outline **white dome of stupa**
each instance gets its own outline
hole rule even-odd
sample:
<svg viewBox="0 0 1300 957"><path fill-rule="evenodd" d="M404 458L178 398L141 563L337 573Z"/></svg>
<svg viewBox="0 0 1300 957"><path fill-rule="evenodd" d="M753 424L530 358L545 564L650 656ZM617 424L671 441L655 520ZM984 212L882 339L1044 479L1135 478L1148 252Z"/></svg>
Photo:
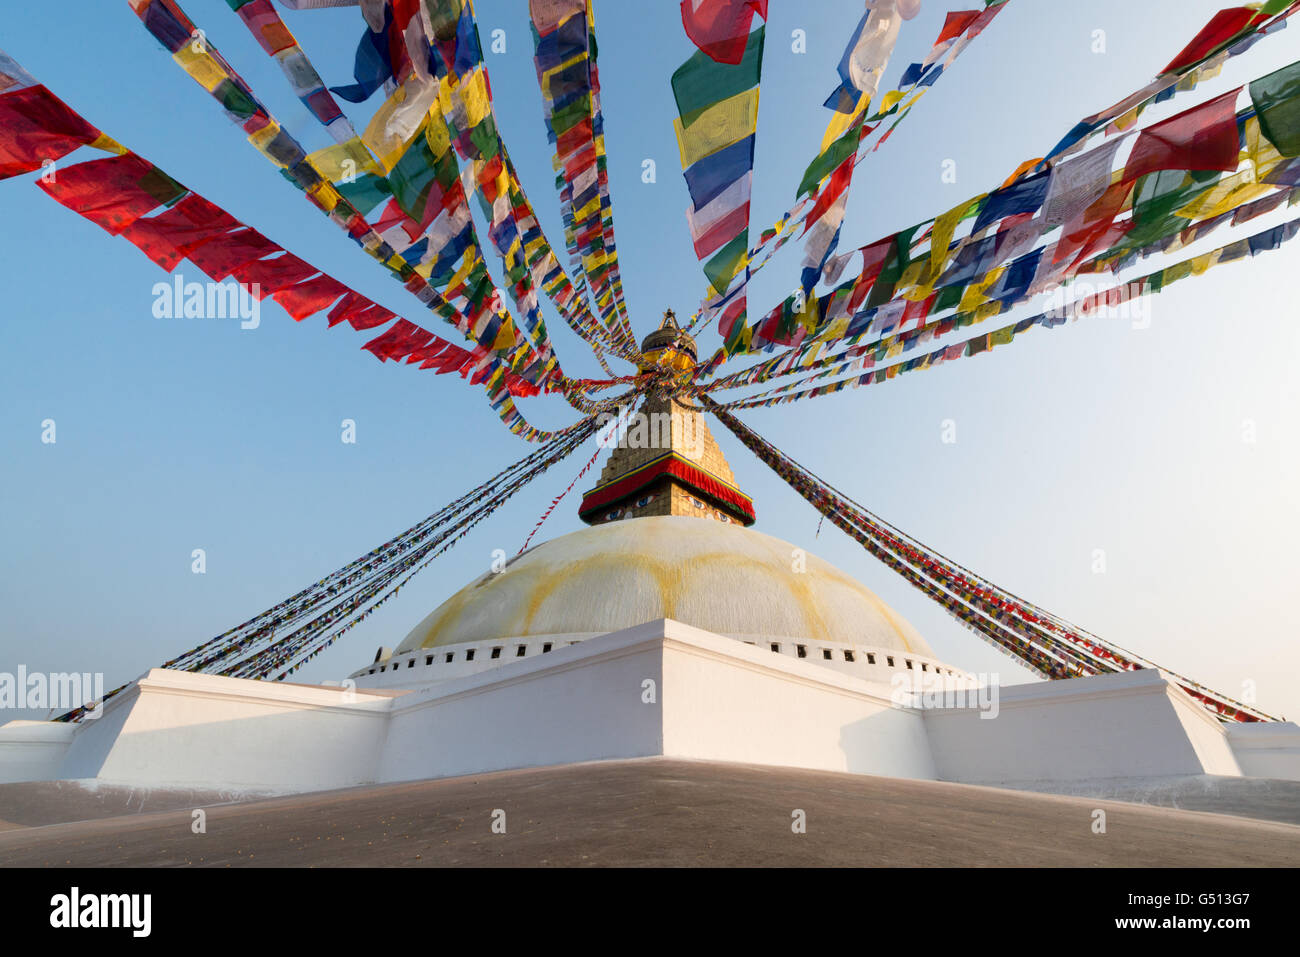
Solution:
<svg viewBox="0 0 1300 957"><path fill-rule="evenodd" d="M742 526L679 516L656 516L596 525L538 545L512 561L502 571L486 573L447 599L408 634L395 654L482 640L603 634L668 617L719 634L742 639L803 639L867 646L932 657L932 651L917 631L866 587L832 565L784 541Z"/></svg>

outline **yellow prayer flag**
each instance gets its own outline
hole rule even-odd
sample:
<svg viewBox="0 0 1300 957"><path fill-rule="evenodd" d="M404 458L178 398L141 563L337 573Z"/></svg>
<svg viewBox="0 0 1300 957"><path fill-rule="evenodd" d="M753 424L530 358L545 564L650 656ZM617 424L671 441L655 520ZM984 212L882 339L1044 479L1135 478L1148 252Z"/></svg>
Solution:
<svg viewBox="0 0 1300 957"><path fill-rule="evenodd" d="M424 131L426 142L434 156L442 157L451 147L450 134L445 123L441 120L439 116L431 111L424 125Z"/></svg>
<svg viewBox="0 0 1300 957"><path fill-rule="evenodd" d="M1217 249L1193 258L1190 262L1192 275L1201 275L1214 265L1222 254L1222 250Z"/></svg>
<svg viewBox="0 0 1300 957"><path fill-rule="evenodd" d="M831 321L819 334L819 339L828 340L837 340L843 337L847 331L852 317L844 316Z"/></svg>
<svg viewBox="0 0 1300 957"><path fill-rule="evenodd" d="M449 290L455 289L465 281L475 265L478 258L478 251L477 246L471 245L465 252L460 265L449 280L445 288Z"/></svg>
<svg viewBox="0 0 1300 957"><path fill-rule="evenodd" d="M582 223L594 215L598 214L600 210L600 197L596 196L586 205L575 212L574 217L576 223Z"/></svg>
<svg viewBox="0 0 1300 957"><path fill-rule="evenodd" d="M972 283L966 288L958 305L958 311L966 312L973 311L988 298L983 294L993 286L1006 270L1005 266L991 270L981 281Z"/></svg>
<svg viewBox="0 0 1300 957"><path fill-rule="evenodd" d="M889 112L905 96L905 92L900 90L893 90L883 96L876 112L878 114L884 114Z"/></svg>
<svg viewBox="0 0 1300 957"><path fill-rule="evenodd" d="M1167 287L1172 283L1188 277L1193 274L1193 267L1191 261L1182 261L1169 267L1164 270L1161 287L1162 289Z"/></svg>
<svg viewBox="0 0 1300 957"><path fill-rule="evenodd" d="M466 116L466 128L472 128L476 126L489 114L491 107L485 80L485 75L482 69L476 68L464 82L457 88L457 92L465 106Z"/></svg>
<svg viewBox="0 0 1300 957"><path fill-rule="evenodd" d="M922 277L922 281L932 286L946 267L949 249L956 227L971 204L983 198L984 193L962 203L936 218L931 233L931 251L928 268Z"/></svg>
<svg viewBox="0 0 1300 957"><path fill-rule="evenodd" d="M423 81L412 74L379 108L371 119L361 137L385 174L390 171L405 152L407 145L424 127L430 118L430 109L438 101L440 89L448 86L437 81Z"/></svg>
<svg viewBox="0 0 1300 957"><path fill-rule="evenodd" d="M929 89L929 87L924 87L919 90L905 103L903 105L900 112L905 112L911 109L915 104Z"/></svg>
<svg viewBox="0 0 1300 957"><path fill-rule="evenodd" d="M276 121L272 120L264 127L248 135L249 142L276 165L283 168L284 164L268 151L268 147L282 129Z"/></svg>
<svg viewBox="0 0 1300 957"><path fill-rule="evenodd" d="M699 160L737 142L755 133L760 90L756 87L704 108L685 129L680 118L674 119L674 126L677 136L682 168L686 169Z"/></svg>
<svg viewBox="0 0 1300 957"><path fill-rule="evenodd" d="M102 133L93 141L89 145L93 148L118 155L124 155L129 152L127 148L123 146L111 137Z"/></svg>
<svg viewBox="0 0 1300 957"><path fill-rule="evenodd" d="M221 82L229 77L228 73L216 59L205 49L196 52L193 44L187 42L173 54L173 59L188 74L206 90L210 92L214 91Z"/></svg>
<svg viewBox="0 0 1300 957"><path fill-rule="evenodd" d="M1253 182L1254 170L1247 169L1227 177L1221 182L1214 185L1190 203L1175 211L1176 216L1195 221L1210 219L1232 210L1241 205L1272 192L1276 187L1272 185Z"/></svg>
<svg viewBox="0 0 1300 957"><path fill-rule="evenodd" d="M308 194L318 206L328 213L333 211L343 197L330 182L321 182L306 190Z"/></svg>
<svg viewBox="0 0 1300 957"><path fill-rule="evenodd" d="M353 137L342 143L338 143L313 152L306 157L312 166L326 179L335 182L353 179L368 172L376 172L377 168L369 151L360 137Z"/></svg>
<svg viewBox="0 0 1300 957"><path fill-rule="evenodd" d="M1245 123L1246 156L1253 165L1256 181L1261 181L1285 158L1263 134L1257 117L1252 116Z"/></svg>
<svg viewBox="0 0 1300 957"><path fill-rule="evenodd" d="M514 344L516 340L516 333L512 319L508 315L503 322L497 335L492 348L496 350L508 348Z"/></svg>
<svg viewBox="0 0 1300 957"><path fill-rule="evenodd" d="M865 94L861 94L852 111L845 113L835 112L827 127L822 140L819 152L825 152L832 142L840 138L856 121L869 104L869 99Z"/></svg>

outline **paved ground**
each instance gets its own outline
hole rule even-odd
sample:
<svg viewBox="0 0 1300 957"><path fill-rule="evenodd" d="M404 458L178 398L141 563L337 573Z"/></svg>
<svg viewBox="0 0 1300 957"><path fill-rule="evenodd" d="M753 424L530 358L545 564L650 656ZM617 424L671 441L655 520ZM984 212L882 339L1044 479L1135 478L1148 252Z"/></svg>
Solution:
<svg viewBox="0 0 1300 957"><path fill-rule="evenodd" d="M184 789L145 789L106 785L95 782L55 781L0 784L0 831L161 811L206 807L271 796L257 793Z"/></svg>
<svg viewBox="0 0 1300 957"><path fill-rule="evenodd" d="M207 834L192 834L190 808L0 831L0 866L441 866L726 865L937 866L1293 866L1300 858L1300 827L1212 814L953 784L666 759L647 759L536 769L269 799L207 807ZM493 809L505 811L506 834L492 833ZM1093 834L1094 809L1106 811L1106 834ZM806 834L791 831L796 808L806 812Z"/></svg>
<svg viewBox="0 0 1300 957"><path fill-rule="evenodd" d="M1049 782L1017 786L1021 790L1127 802L1230 815L1300 825L1300 781L1204 775L1172 778L1121 779L1093 782Z"/></svg>

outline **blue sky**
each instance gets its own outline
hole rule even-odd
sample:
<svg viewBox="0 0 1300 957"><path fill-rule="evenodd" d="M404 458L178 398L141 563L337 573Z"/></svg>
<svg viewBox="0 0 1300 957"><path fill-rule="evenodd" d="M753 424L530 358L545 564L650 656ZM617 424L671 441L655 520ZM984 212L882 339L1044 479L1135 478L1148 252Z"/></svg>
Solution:
<svg viewBox="0 0 1300 957"><path fill-rule="evenodd" d="M0 239L6 298L0 401L0 598L0 669L103 671L112 686L249 617L401 530L528 451L464 382L379 362L359 349L367 336L314 319L295 324L268 300L258 330L219 320L154 319L151 288L166 275L136 250L47 199L27 176L0 183L7 227ZM1007 347L865 389L741 416L774 443L893 523L986 577L1131 650L1236 697L1254 681L1259 707L1294 718L1300 713L1292 541L1300 537L1300 390L1295 246L1186 280L1150 302L1151 328L1102 319L1029 334ZM858 168L840 249L852 248L908 226L1000 183L1023 159L1043 155L1074 122L1143 86L1222 4L1200 0L1052 3L1015 0L922 101L889 143ZM9 12L1 46L93 123L282 245L392 309L422 319L415 302L282 179L142 28L123 0L22 5ZM673 136L670 74L693 49L682 34L676 2L596 2L612 194L623 275L633 326L642 335L668 306L689 316L705 290L683 217L688 201ZM754 185L753 225L766 225L787 208L829 116L821 104L836 82L835 65L862 10L859 3L771 0ZM717 436L759 515L758 529L808 548L862 580L917 626L944 660L1015 683L1029 674L966 631L832 527L817 532L817 514L719 428ZM303 681L343 676L401 637L437 603L489 565L494 548L515 553L551 498L571 482L590 450L553 469L302 673ZM499 124L549 236L563 245L523 0L481 0L481 31L505 30L506 52L487 56ZM278 116L312 148L327 142L223 0L187 0L184 7ZM362 22L356 9L284 15L328 83L346 83ZM1300 29L1294 26L1231 63L1218 79L1149 115L1158 119L1300 58ZM928 49L950 4L931 1L904 27L887 83ZM797 282L800 246L792 243L753 282L753 312L780 301ZM547 320L569 374L597 374L589 353L548 308ZM560 401L528 400L521 407L537 426L564 425L573 415ZM546 523L543 539L578 529L576 491ZM41 420L57 421L57 444L41 444ZM191 574L192 549L207 551L207 574ZM357 422L356 445L339 441L343 418ZM806 31L807 53L791 52L792 30ZM645 158L657 162L656 183L641 182ZM940 180L945 159L956 161L957 183ZM956 422L957 442L941 442L943 421Z"/></svg>

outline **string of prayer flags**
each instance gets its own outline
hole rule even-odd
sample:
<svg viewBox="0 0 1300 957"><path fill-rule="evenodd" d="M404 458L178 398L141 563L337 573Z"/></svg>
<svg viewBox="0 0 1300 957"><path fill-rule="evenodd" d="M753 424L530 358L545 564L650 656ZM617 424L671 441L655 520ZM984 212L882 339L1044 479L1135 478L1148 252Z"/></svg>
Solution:
<svg viewBox="0 0 1300 957"><path fill-rule="evenodd" d="M749 239L748 220L765 29L763 25L746 34L739 61L716 60L705 47L697 51L672 75L672 86L679 115L674 122L683 172L692 202L687 214L693 242L713 294L726 299L720 330L725 339L744 326ZM755 4L745 24L752 22L752 13L766 14L765 4ZM688 18L688 9L683 5L684 23ZM736 288L730 288L739 276Z"/></svg>
<svg viewBox="0 0 1300 957"><path fill-rule="evenodd" d="M899 262L917 270L899 292L911 301L931 300L933 312L958 303L965 308L1015 295L1029 269L1031 246L1044 231L1061 224L1063 233L1047 255L1037 256L1031 289L1071 276L1088 262L1121 257L1161 236L1179 232L1193 220L1211 217L1261 196L1268 188L1262 181L1286 158L1265 139L1254 116L1233 113L1234 91L1142 131L1146 145L1135 144L1125 171L1117 177L1110 170L1124 135L1078 157L1027 161L999 189L962 212L979 216L970 236L952 243L952 221L932 220L930 252L913 262ZM789 299L750 330L729 340L726 355L793 342ZM811 339L841 334L842 313L830 314L825 310L848 295L842 287L831 296L811 300L802 323ZM1243 134L1255 169L1237 174L1237 181L1211 182L1206 176L1236 169ZM895 294L887 281L872 288L868 306L881 307ZM821 271L826 278L844 269L845 257L830 257ZM1018 262L1010 273L989 274L1014 258ZM1001 220L1003 229L989 238L980 232ZM1132 219L1116 219L1131 207ZM863 275L858 288L875 277ZM897 268L893 283L904 277ZM1284 93L1277 101L1290 102ZM951 266L944 265L956 253Z"/></svg>
<svg viewBox="0 0 1300 957"><path fill-rule="evenodd" d="M879 342L870 355L855 349L848 354L875 361L893 356L895 348L907 350L920 341L1003 312L1034 293L1078 273L1120 268L1127 259L1151 252L1137 247L1152 241L1154 251L1167 251L1170 240L1190 243L1225 221L1240 223L1277 207L1289 196L1285 191L1259 200L1253 198L1274 188L1249 182L1230 190L1223 200L1212 200L1225 186L1186 180L1185 173L1160 174L1143 181L1154 199L1138 199L1139 222L1111 222L1132 191L1116 182L1110 206L1089 211L1095 218L1050 246L1030 249L1042 229L1037 219L1011 222L1002 231L960 246L956 260L939 281L952 283L932 293L927 286L904 291L902 299L880 301L887 294L873 296L867 307L849 320L890 258L896 257L897 236L857 250L863 257L862 275L814 301L799 324L790 323L793 296L757 325L749 338L754 349L773 343L795 346L791 351L736 374L702 385L699 390L731 388L810 368L821 345L839 338L852 343L865 333L884 335L912 319L937 314L954 305L960 310L948 319L936 319L910 335L900 332ZM943 218L950 224L980 207L976 201L957 207ZM931 234L932 248L946 246L952 225L938 227ZM1174 216L1167 211L1190 201L1190 205L1216 204L1196 214L1185 207ZM1215 217L1193 228L1185 228L1189 218ZM814 363L823 366L841 361L838 355ZM1248 169L1229 180L1254 176L1256 171ZM1156 218L1145 215L1151 205L1158 205ZM1172 187L1159 186L1167 175Z"/></svg>
<svg viewBox="0 0 1300 957"><path fill-rule="evenodd" d="M190 191L145 159L120 147L62 104L59 110L45 114L54 130L80 129L94 134L91 143L111 144L117 155L75 164L36 182L49 196L110 233L124 236L156 263L170 272L185 257L215 282L234 277L259 299L271 295L293 319L300 321L329 307L329 326L345 321L357 329L377 328L392 321L396 316L290 253L197 194ZM535 439L548 435L529 426L512 406L511 395L536 395L539 387L503 368L501 361L485 352L477 355L454 345L403 319L380 338L382 350L373 339L365 347L384 360L407 360L440 374L472 371L493 383L493 405L516 433ZM29 79L6 55L0 61L6 92L17 92L11 78ZM0 128L0 146L7 147L7 136L43 136L35 126L12 133ZM24 82L21 89L36 89L34 82ZM40 114L24 114L38 124Z"/></svg>
<svg viewBox="0 0 1300 957"><path fill-rule="evenodd" d="M1050 680L1160 667L1135 655L1002 588L919 542L807 471L735 418L729 411L704 397L702 403L752 452L824 516L881 561L986 640ZM1223 721L1246 722L1278 720L1260 711L1212 690L1164 667L1180 687Z"/></svg>
<svg viewBox="0 0 1300 957"><path fill-rule="evenodd" d="M554 301L572 328L592 342L589 331L593 324L581 296L577 294L546 239L499 134L493 111L487 75L471 3L465 3L455 21L455 32L436 44L446 70L439 87L438 105L458 153L471 163L472 178L490 224L489 235L513 284L508 287L529 329L543 329L535 289L540 285ZM607 254L601 264L590 264L602 284L598 302L610 343L616 343L620 353L632 355L635 344L625 318L620 316L621 285L608 278L611 257Z"/></svg>
<svg viewBox="0 0 1300 957"><path fill-rule="evenodd" d="M989 0L983 10L949 12L937 41L922 62L909 65L899 88L882 96L876 114L865 116L869 104L859 99L857 111L841 114L829 124L818 155L807 168L796 192L798 200L770 229L763 231L756 246L747 251L745 282L755 274L806 224L805 233L811 233L804 256L801 286L809 292L816 280L813 270L820 268L825 275L837 258L834 254L851 172L846 171L823 187L852 157L852 169L883 144L919 98L1003 9L1008 0ZM718 324L729 354L749 349L749 328L739 324L727 332L726 315ZM731 294L717 295L707 295L690 327L713 318L733 300ZM896 113L901 113L869 150L863 146L879 127L879 121ZM833 108L848 100L833 93L826 104ZM713 369L726 357L721 349L713 362ZM858 43L851 41L845 55L849 57ZM860 38L865 19L853 36ZM811 205L818 215L804 211Z"/></svg>
<svg viewBox="0 0 1300 957"><path fill-rule="evenodd" d="M1221 57L1225 60L1240 55L1248 50L1262 37L1274 34L1287 26L1288 18L1300 10L1300 0L1269 0L1259 12L1266 14L1264 18L1248 17L1245 29L1230 40L1225 49L1214 53L1208 62L1181 56L1169 65L1179 67L1172 71L1168 68L1143 87L1111 106L1076 123L1047 155L1047 160L1079 150L1086 140L1103 130L1111 132L1122 118L1136 119L1149 103L1167 100L1178 93L1194 89L1202 75L1214 75L1223 64L1215 62ZM1212 52L1216 47L1205 48Z"/></svg>
<svg viewBox="0 0 1300 957"><path fill-rule="evenodd" d="M827 100L825 106L845 116L836 116L829 123L822 140L822 151L807 168L800 184L799 197L817 189L813 206L805 220L805 255L802 262L801 289L804 297L811 293L837 246L860 141L865 132L863 118L891 55L900 30L901 16L895 0L885 0L864 12L843 53L837 69L841 83Z"/></svg>
<svg viewBox="0 0 1300 957"><path fill-rule="evenodd" d="M1300 233L1300 218L1268 229L1214 250L1129 281L1117 288L1100 292L1064 308L1023 319L1013 325L960 342L943 345L922 356L822 386L803 388L807 381L792 383L775 390L726 403L722 408L735 409L772 406L888 381L903 373L928 368L958 358L980 354L996 346L1010 343L1014 338L1035 327L1053 328L1073 319L1102 315L1104 307L1115 307L1135 296L1158 293L1182 278L1203 273L1214 266L1277 249ZM908 335L899 335L862 350L850 349L833 358L836 363L811 378L821 378L841 373L856 361L869 357L868 365L911 349L946 331L982 320L980 314L971 314L962 322L948 322Z"/></svg>
<svg viewBox="0 0 1300 957"><path fill-rule="evenodd" d="M442 124L429 122L428 110L437 97L431 69L439 64L430 55L420 19L413 19L411 9L388 13L384 27L393 43L407 51L400 70L392 71L388 42L383 43L385 71L380 79L391 79L402 84L374 116L362 139L328 93L316 69L267 0L228 0L263 48L276 59L294 91L336 141L336 145L310 154L306 159L343 194L363 196L367 205L363 217L387 196L392 198L373 227L382 240L380 248L387 256L400 256L436 289L444 289L457 274L457 262L465 258L466 271L473 281L457 288L472 311L468 321L472 329L490 303L499 301L494 288L479 292L490 285L450 141ZM527 326L534 346L544 361L551 354L545 331L534 314ZM362 52L370 48L378 34L372 31L362 41ZM358 171L366 174L359 190L353 191Z"/></svg>
<svg viewBox="0 0 1300 957"><path fill-rule="evenodd" d="M373 258L385 265L420 301L497 358L512 364L512 371L538 381L562 374L546 340L541 354L518 327L510 325L515 338L512 343L499 343L495 328L489 338L483 334L488 323L482 314L500 301L485 294L471 300L477 313L468 317L458 310L379 234L319 170L298 141L273 118L254 96L251 89L207 40L186 15L176 0L130 0L131 6L146 27L182 67L213 96L248 135L250 143L286 173L286 177ZM421 112L411 133L432 128ZM397 114L409 122L409 112Z"/></svg>
<svg viewBox="0 0 1300 957"><path fill-rule="evenodd" d="M252 618L164 662L163 668L250 678L283 680L396 595L404 584L533 479L570 454L596 431L599 421L593 415L556 434L551 441L410 528ZM57 717L59 721L80 721L89 707L80 707ZM104 702L130 685L124 685L104 695Z"/></svg>
<svg viewBox="0 0 1300 957"><path fill-rule="evenodd" d="M593 336L591 317L574 313L569 321L594 346L600 343L626 355L636 345L628 327L613 231L612 204L610 200L591 5L587 0L530 0L530 12L535 49L534 62L542 95L548 140L556 145L552 165L557 171L566 243L571 260L586 277L607 326L617 313L617 332L610 334L597 325Z"/></svg>
<svg viewBox="0 0 1300 957"><path fill-rule="evenodd" d="M355 131L319 75L315 68L277 12L271 0L226 0L265 52L277 61L298 98L308 110L333 136L338 144L358 142Z"/></svg>

